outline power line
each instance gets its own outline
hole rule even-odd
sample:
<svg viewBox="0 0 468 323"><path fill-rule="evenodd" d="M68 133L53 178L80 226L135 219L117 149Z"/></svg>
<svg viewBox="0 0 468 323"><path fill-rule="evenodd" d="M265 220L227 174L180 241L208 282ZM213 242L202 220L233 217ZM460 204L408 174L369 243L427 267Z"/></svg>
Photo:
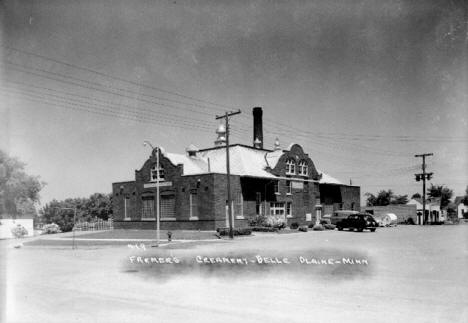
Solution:
<svg viewBox="0 0 468 323"><path fill-rule="evenodd" d="M140 95L140 93L131 90L113 87L108 85L103 85L99 83L83 80L82 79L53 72L37 68L27 67L28 68L40 72L57 76L66 79L59 79L48 76L25 69L22 65L14 63L7 61L5 61L6 64L15 66L17 67L12 68L21 72L52 80L63 83L77 86L118 96L140 101L145 103L154 104L168 108L181 109L185 111L193 111L191 112L207 115L212 115L209 113L205 112L175 105L160 102L152 100L147 100L142 98L136 97L131 97L119 92L128 92L132 93L136 95ZM90 84L99 87L95 87L89 86L75 82L69 81L70 79L87 84ZM103 87L114 90L110 91L105 89L98 88Z"/></svg>
<svg viewBox="0 0 468 323"><path fill-rule="evenodd" d="M130 80L120 77L114 76L101 72L85 67L80 66L59 60L35 53L29 52L25 50L20 49L9 46L8 45L0 44L0 46L8 49L14 51L27 55L40 58L46 60L59 64L73 68L78 69L116 80L126 83L141 87L147 88L153 90L187 99L193 100L198 102L212 105L217 106L221 108L232 108L218 103L217 103L206 100L200 99L194 97L163 89L154 86L148 85L143 83ZM213 109L220 110L219 108L211 108Z"/></svg>
<svg viewBox="0 0 468 323"><path fill-rule="evenodd" d="M90 97L87 97L68 92L61 91L55 90L50 88L37 86L19 82L10 82L12 83L24 86L35 89L39 89L39 92L28 89L29 92L23 93L26 95L30 93L35 93L48 96L65 100L70 100L75 102L87 104L93 106L110 107L108 108L121 107L126 108L129 112L133 113L137 113L142 110L146 113L152 115L159 117L173 117L179 119L189 119L189 121L194 122L199 125L202 124L212 127L211 123L204 120L195 119L184 116L174 114L164 113L141 107L136 108L140 111L134 111L135 107L120 103L118 104L108 101L94 98L91 100L103 103L104 104L96 104L85 101L73 99L68 98L67 95L87 100ZM40 90L44 90L55 93L64 94L66 96L62 96L43 92ZM16 88L11 88L14 90L26 91Z"/></svg>
<svg viewBox="0 0 468 323"><path fill-rule="evenodd" d="M94 107L76 103L57 100L53 101L40 95L34 94L23 93L25 99L35 102L56 106L56 107L82 111L106 116L115 117L138 122L157 124L174 128L182 128L180 124L184 125L183 129L190 128L197 130L208 130L208 128L191 123L181 122L180 120L157 118L146 116L142 117L134 113L134 114L128 112L124 113L118 113L114 110ZM3 93L8 95L12 95L11 90L0 89Z"/></svg>

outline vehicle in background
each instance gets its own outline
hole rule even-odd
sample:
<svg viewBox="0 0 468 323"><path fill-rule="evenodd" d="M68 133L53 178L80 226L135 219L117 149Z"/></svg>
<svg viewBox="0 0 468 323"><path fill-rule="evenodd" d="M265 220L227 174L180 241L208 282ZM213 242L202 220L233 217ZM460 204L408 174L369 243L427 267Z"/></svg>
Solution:
<svg viewBox="0 0 468 323"><path fill-rule="evenodd" d="M356 214L351 214L346 218L339 221L336 225L337 229L341 231L346 228L352 231L356 230L360 232L366 229L374 232L379 225L375 219L369 214L365 213L358 213Z"/></svg>
<svg viewBox="0 0 468 323"><path fill-rule="evenodd" d="M347 218L350 215L359 213L359 211L349 210L337 210L339 211L334 211L330 218L330 222L335 225L340 221Z"/></svg>

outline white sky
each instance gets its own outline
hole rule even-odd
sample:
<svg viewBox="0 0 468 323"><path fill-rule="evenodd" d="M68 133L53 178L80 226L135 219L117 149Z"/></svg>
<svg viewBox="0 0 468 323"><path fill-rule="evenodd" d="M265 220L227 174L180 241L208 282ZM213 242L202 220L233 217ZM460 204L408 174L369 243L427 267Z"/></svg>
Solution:
<svg viewBox="0 0 468 323"><path fill-rule="evenodd" d="M150 152L141 143L147 139L173 153L182 153L191 142L202 149L213 145L217 123L214 115L240 108L243 114L232 118L232 143L252 143L252 106L263 106L265 148L271 148L277 136L285 149L292 141L302 145L318 168L345 182L361 186L361 194L392 188L397 194L411 194L422 191L421 184L414 181L414 173L420 172L420 159L413 154L432 152L434 157L428 157L428 170L435 173L432 183L447 185L461 196L468 182L467 55L468 42L466 5L461 1L428 1L415 3L411 1L243 1L234 3L230 1L80 1L66 2L58 1L3 1L1 13L0 66L0 147L27 163L27 170L48 183L41 194L43 203L53 199L87 196L95 192L111 192L111 182L132 179Z"/></svg>

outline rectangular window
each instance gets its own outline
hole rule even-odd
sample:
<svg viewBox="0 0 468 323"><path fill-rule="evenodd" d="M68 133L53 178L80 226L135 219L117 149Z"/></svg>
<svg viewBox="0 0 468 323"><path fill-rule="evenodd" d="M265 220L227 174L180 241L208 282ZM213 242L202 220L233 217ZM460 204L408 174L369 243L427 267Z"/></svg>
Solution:
<svg viewBox="0 0 468 323"><path fill-rule="evenodd" d="M161 219L166 220L175 220L175 197L173 196L161 196L160 201L160 215Z"/></svg>
<svg viewBox="0 0 468 323"><path fill-rule="evenodd" d="M286 202L286 216L288 217L292 217L292 202Z"/></svg>
<svg viewBox="0 0 468 323"><path fill-rule="evenodd" d="M142 199L142 203L141 218L144 219L150 219L154 220L155 218L155 206L154 197L150 196L152 197L143 197Z"/></svg>
<svg viewBox="0 0 468 323"><path fill-rule="evenodd" d="M271 202L270 205L270 214L273 215L284 215L285 213L285 203L283 202Z"/></svg>
<svg viewBox="0 0 468 323"><path fill-rule="evenodd" d="M165 174L164 169L160 164L158 169L156 165L154 165L151 169L151 176L150 180L153 182L155 182L157 181L158 171L159 173L159 181L164 181Z"/></svg>
<svg viewBox="0 0 468 323"><path fill-rule="evenodd" d="M294 160L291 159L286 162L286 174L289 175L295 175L296 171L296 165L294 161Z"/></svg>
<svg viewBox="0 0 468 323"><path fill-rule="evenodd" d="M292 193L292 182L290 181L286 181L286 194L291 195Z"/></svg>
<svg viewBox="0 0 468 323"><path fill-rule="evenodd" d="M130 216L129 215L128 209L129 205L129 202L130 200L128 196L125 196L124 199L124 220L127 221L131 220Z"/></svg>
<svg viewBox="0 0 468 323"><path fill-rule="evenodd" d="M237 219L243 219L243 198L242 193L238 191L237 193L236 191L234 202L233 200L234 206L233 211L234 209L234 215L235 215Z"/></svg>
<svg viewBox="0 0 468 323"><path fill-rule="evenodd" d="M274 183L274 193L276 194L280 194L279 189L279 183L280 182L276 181Z"/></svg>
<svg viewBox="0 0 468 323"><path fill-rule="evenodd" d="M192 193L191 192L189 196L190 212L190 216L189 220L198 220L198 199L197 194Z"/></svg>

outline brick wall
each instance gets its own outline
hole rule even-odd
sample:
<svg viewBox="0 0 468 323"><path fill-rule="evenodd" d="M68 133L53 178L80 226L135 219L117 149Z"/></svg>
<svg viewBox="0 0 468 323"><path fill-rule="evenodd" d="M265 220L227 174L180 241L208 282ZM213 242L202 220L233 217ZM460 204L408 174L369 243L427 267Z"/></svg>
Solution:
<svg viewBox="0 0 468 323"><path fill-rule="evenodd" d="M173 200L175 221L164 221L164 214L161 214L161 228L165 228L174 230L178 227L181 229L192 229L215 230L213 218L214 210L214 181L213 174L208 174L189 176L182 176L183 172L183 165L174 165L166 158L160 154L160 164L164 169L164 178L163 185L170 184L159 188L161 199L166 198ZM157 187L145 187L145 184L151 184L150 179L151 168L156 164L156 156L153 154L144 164L141 169L135 171L135 181L129 182L113 183L113 203L114 219L116 222L116 228L142 228L155 229L155 220L146 220L141 218L142 202L142 197L153 197L156 203L156 199ZM124 221L124 213L125 197L127 197L127 214L130 218L130 221ZM156 209L154 209L154 215L156 218ZM192 196L192 209L190 202ZM193 218L191 218L191 209Z"/></svg>

